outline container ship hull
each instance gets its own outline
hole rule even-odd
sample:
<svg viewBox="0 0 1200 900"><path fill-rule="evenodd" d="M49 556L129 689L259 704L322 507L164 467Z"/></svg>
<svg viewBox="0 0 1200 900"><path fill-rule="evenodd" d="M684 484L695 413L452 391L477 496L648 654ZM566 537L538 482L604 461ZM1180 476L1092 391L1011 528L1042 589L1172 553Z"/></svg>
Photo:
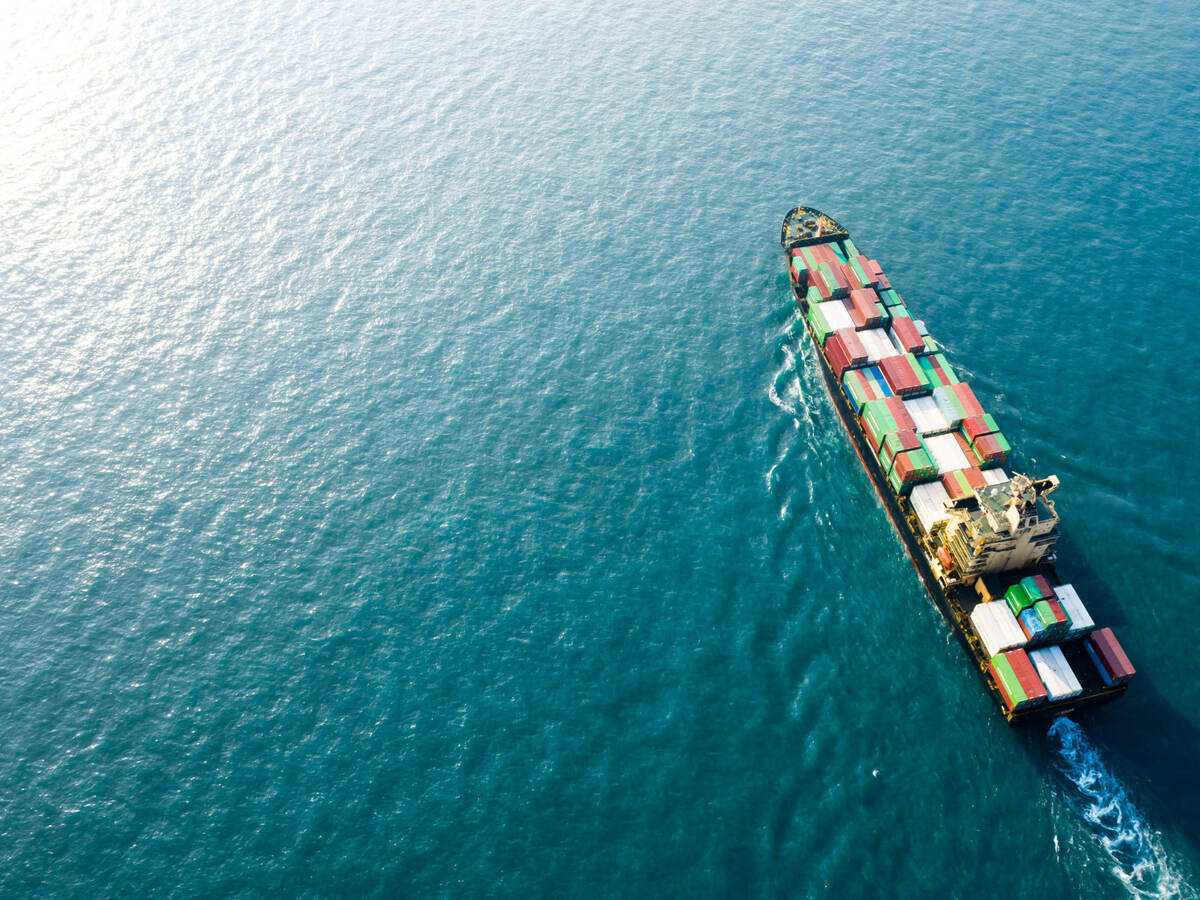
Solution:
<svg viewBox="0 0 1200 900"><path fill-rule="evenodd" d="M996 639L972 618L981 605L1004 606L1006 584L1030 583L1061 585L1051 551L1030 564L971 577L958 572L944 545L949 545L944 528L929 533L903 489L898 491L867 431L842 381L846 373L856 369L841 358L832 361L822 334L813 324L810 306L816 296L791 264L806 249L828 244L855 250L848 233L832 219L810 208L796 207L785 220L781 241L789 261L791 287L825 384L840 419L927 592L960 643L969 660L1009 723L1052 718L1112 701L1126 692L1133 670L1117 645L1128 671L1108 663L1101 635L1089 630L1058 638L1055 642L1028 640L999 654L984 643ZM997 672L1007 663L997 657L1028 652L1038 661L1038 669L1050 684L1055 673L1043 667L1041 653L1061 654L1075 680L1069 696L1048 696L1041 700L1016 702L1013 694L1034 693L1023 684L1033 670L1021 659L1011 659L1014 669L1019 661L1028 671L1023 673L1020 688ZM970 508L970 497L954 506ZM1078 618L1091 618L1085 609ZM847 267L851 286L856 282ZM1069 584L1064 588L1076 596Z"/></svg>

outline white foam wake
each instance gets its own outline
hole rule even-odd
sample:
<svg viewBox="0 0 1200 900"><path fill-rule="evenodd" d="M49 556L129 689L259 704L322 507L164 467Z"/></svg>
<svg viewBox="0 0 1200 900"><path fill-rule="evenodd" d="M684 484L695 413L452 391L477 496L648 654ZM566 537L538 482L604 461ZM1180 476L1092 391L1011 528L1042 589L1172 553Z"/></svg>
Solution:
<svg viewBox="0 0 1200 900"><path fill-rule="evenodd" d="M1150 898L1194 898L1200 896L1186 881L1163 847L1160 834L1152 828L1132 802L1124 786L1106 766L1099 751L1088 739L1078 724L1067 718L1058 718L1050 725L1049 734L1059 742L1059 769L1078 791L1075 804L1114 863L1112 871L1132 896Z"/></svg>

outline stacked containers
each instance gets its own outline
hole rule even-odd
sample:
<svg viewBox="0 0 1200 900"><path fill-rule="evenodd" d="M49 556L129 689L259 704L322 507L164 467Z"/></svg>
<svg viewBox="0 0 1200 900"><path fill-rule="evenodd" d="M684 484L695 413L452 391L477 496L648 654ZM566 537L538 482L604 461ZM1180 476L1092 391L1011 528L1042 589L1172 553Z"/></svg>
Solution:
<svg viewBox="0 0 1200 900"><path fill-rule="evenodd" d="M925 440L926 448L935 462L939 475L953 471L968 468L970 464L952 434L944 434L933 436L928 436Z"/></svg>
<svg viewBox="0 0 1200 900"><path fill-rule="evenodd" d="M876 455L885 474L891 472L897 456L922 450L919 438L912 431L902 431L886 435Z"/></svg>
<svg viewBox="0 0 1200 900"><path fill-rule="evenodd" d="M919 362L930 381L931 385L935 388L958 383L959 379L948 363L944 355L939 352L931 352L937 348L930 348L926 345L928 353L919 358ZM922 340L929 340L924 335Z"/></svg>
<svg viewBox="0 0 1200 900"><path fill-rule="evenodd" d="M891 319L890 336L893 343L902 353L917 354L923 354L926 349L924 340L910 318L899 317Z"/></svg>
<svg viewBox="0 0 1200 900"><path fill-rule="evenodd" d="M867 329L859 332L859 337L866 349L871 363L877 364L886 358L899 355L899 352L888 338L885 329Z"/></svg>
<svg viewBox="0 0 1200 900"><path fill-rule="evenodd" d="M850 315L857 329L874 328L880 325L883 318L877 300L877 296L873 290L864 288L849 291L850 303Z"/></svg>
<svg viewBox="0 0 1200 900"><path fill-rule="evenodd" d="M940 522L948 520L950 516L945 505L950 498L941 484L935 481L914 486L909 495L910 504L920 523L923 530L926 534L932 534L934 527Z"/></svg>
<svg viewBox="0 0 1200 900"><path fill-rule="evenodd" d="M890 486L897 495L906 494L913 485L936 477L936 467L923 448L915 448L896 453L886 470ZM909 432L914 438L916 433Z"/></svg>
<svg viewBox="0 0 1200 900"><path fill-rule="evenodd" d="M901 297L895 290L889 288L881 291L880 296L883 302L886 307L901 307L905 305Z"/></svg>
<svg viewBox="0 0 1200 900"><path fill-rule="evenodd" d="M943 433L951 430L952 427L931 396L919 396L903 400L904 405L915 424L916 431L923 436Z"/></svg>
<svg viewBox="0 0 1200 900"><path fill-rule="evenodd" d="M894 394L905 396L923 393L929 391L929 382L913 354L907 353L902 356L891 356L880 360L879 366Z"/></svg>
<svg viewBox="0 0 1200 900"><path fill-rule="evenodd" d="M843 390L847 397L854 411L857 415L865 403L870 400L880 399L891 396L891 392L881 374L873 366L862 369L856 369L845 372L842 377Z"/></svg>
<svg viewBox="0 0 1200 900"><path fill-rule="evenodd" d="M1077 696L1082 693L1082 687L1059 646L1051 646L1030 651L1028 655L1040 679L1047 689L1048 698L1052 702Z"/></svg>
<svg viewBox="0 0 1200 900"><path fill-rule="evenodd" d="M990 659L1003 651L1021 647L1025 642L1025 637L1014 616L1002 600L978 604L970 615L973 626L984 647L985 655Z"/></svg>
<svg viewBox="0 0 1200 900"><path fill-rule="evenodd" d="M1110 628L1105 627L1091 632L1085 640L1084 645L1105 684L1109 687L1127 682L1136 671Z"/></svg>
<svg viewBox="0 0 1200 900"><path fill-rule="evenodd" d="M1025 587L1022 583L1018 583L1009 587L1005 592L1004 599L1010 610L1015 616L1019 617L1023 611L1032 606L1035 600L1030 597Z"/></svg>
<svg viewBox="0 0 1200 900"><path fill-rule="evenodd" d="M981 469L969 467L942 473L942 482L950 496L954 499L963 499L974 495L975 491L980 490L986 486Z"/></svg>
<svg viewBox="0 0 1200 900"><path fill-rule="evenodd" d="M933 393L934 400L954 427L958 427L964 419L983 414L983 410L970 387L962 382L934 388Z"/></svg>
<svg viewBox="0 0 1200 900"><path fill-rule="evenodd" d="M823 346L830 335L844 328L853 330L853 324L845 307L840 301L830 300L820 302L816 304L810 304L808 318L813 331L819 343Z"/></svg>
<svg viewBox="0 0 1200 900"><path fill-rule="evenodd" d="M1006 706L1010 711L1014 711L1038 705L1046 699L1047 693L1025 651L1020 649L1015 649L993 655L989 663L989 671L1000 690Z"/></svg>
<svg viewBox="0 0 1200 900"><path fill-rule="evenodd" d="M962 422L962 432L967 439L975 459L982 465L992 465L999 464L1007 460L1011 447L996 425L994 418L990 415L985 414L968 417Z"/></svg>
<svg viewBox="0 0 1200 900"><path fill-rule="evenodd" d="M1083 635L1094 628L1094 622L1072 585L1068 584L1058 586L1053 588L1056 597L1063 610L1070 619L1071 624L1067 634L1068 639Z"/></svg>

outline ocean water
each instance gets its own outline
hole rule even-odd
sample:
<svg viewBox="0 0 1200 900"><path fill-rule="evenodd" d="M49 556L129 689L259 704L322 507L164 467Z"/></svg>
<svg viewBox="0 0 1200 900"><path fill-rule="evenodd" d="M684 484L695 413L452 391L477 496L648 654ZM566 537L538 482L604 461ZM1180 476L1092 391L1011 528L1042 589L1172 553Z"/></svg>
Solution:
<svg viewBox="0 0 1200 900"><path fill-rule="evenodd" d="M1195 897L1200 869L1200 693L1194 667L1200 596L1195 355L1200 19L1189 2L580 4L577 3L34 3L0 11L0 840L2 896L773 897ZM826 209L881 263L1014 442L1023 469L1060 475L1061 569L1124 642L1141 674L1123 701L1070 722L1015 731L1003 724L920 586L839 424L796 323L777 242L782 215L798 202Z"/></svg>

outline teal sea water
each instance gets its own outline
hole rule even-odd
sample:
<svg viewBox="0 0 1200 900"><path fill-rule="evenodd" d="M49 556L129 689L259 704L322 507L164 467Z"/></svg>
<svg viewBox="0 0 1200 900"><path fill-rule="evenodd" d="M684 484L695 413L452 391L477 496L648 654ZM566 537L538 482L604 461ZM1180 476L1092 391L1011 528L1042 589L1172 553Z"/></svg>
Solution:
<svg viewBox="0 0 1200 900"><path fill-rule="evenodd" d="M1196 395L1200 20L1190 2L597 4L449 3L23 3L0 14L0 885L3 897L214 896L561 897L1195 897L1200 860ZM1060 475L1061 569L1124 642L1141 674L1124 701L1049 730L1006 727L924 593L843 433L796 324L777 241L781 216L797 202L819 206L842 221L944 344L1017 447L1023 469Z"/></svg>

